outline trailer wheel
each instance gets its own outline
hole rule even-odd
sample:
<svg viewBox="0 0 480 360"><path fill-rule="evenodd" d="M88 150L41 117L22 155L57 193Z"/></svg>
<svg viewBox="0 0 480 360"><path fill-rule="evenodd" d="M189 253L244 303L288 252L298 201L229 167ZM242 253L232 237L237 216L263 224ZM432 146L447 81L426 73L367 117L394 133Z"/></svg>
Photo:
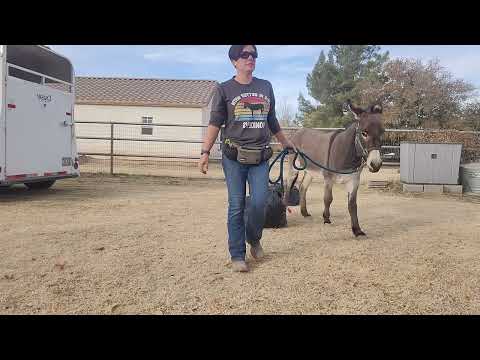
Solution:
<svg viewBox="0 0 480 360"><path fill-rule="evenodd" d="M47 189L51 187L54 184L56 180L47 180L49 181L45 181L30 183L25 183L26 186L31 190L43 189Z"/></svg>

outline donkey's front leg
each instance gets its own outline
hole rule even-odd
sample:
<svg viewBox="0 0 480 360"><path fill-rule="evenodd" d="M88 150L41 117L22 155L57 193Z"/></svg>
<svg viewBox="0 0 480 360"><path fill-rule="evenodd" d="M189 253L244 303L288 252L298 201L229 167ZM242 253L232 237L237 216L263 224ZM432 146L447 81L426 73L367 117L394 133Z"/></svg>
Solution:
<svg viewBox="0 0 480 360"><path fill-rule="evenodd" d="M324 222L329 224L331 223L330 218L330 206L333 200L332 187L333 189L333 179L330 177L324 176L324 183L325 181L324 190L324 210L323 214Z"/></svg>
<svg viewBox="0 0 480 360"><path fill-rule="evenodd" d="M364 236L366 235L361 229L359 225L357 213L357 194L360 181L360 174L356 175L350 180L347 182L346 187L348 194L348 208L351 218L352 232L356 237L360 236Z"/></svg>
<svg viewBox="0 0 480 360"><path fill-rule="evenodd" d="M299 191L300 195L300 200L301 214L305 217L307 217L312 216L308 213L307 209L306 204L306 195L308 188L312 181L312 176L306 171L305 171L303 180L302 181Z"/></svg>

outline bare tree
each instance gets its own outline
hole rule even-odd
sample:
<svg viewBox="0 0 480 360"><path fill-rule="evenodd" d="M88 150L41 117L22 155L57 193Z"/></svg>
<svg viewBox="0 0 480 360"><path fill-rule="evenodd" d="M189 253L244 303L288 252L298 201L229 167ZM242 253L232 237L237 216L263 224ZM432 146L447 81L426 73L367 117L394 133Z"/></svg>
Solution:
<svg viewBox="0 0 480 360"><path fill-rule="evenodd" d="M293 126L296 114L295 113L292 105L288 102L288 98L287 97L283 97L280 102L277 103L276 114L277 112L277 117L279 122L282 127L286 127Z"/></svg>
<svg viewBox="0 0 480 360"><path fill-rule="evenodd" d="M468 129L476 131L480 131L480 101L476 99L476 101L466 104L463 111L463 118L465 126Z"/></svg>
<svg viewBox="0 0 480 360"><path fill-rule="evenodd" d="M462 113L461 108L463 102L472 96L474 89L473 85L461 79L455 79L452 74L442 67L437 58L425 64L416 59L396 59L386 63L383 68L383 79L373 81L366 79L360 82L358 86L363 103L370 103L374 101L381 102L385 105L384 118L386 123L394 127L431 128L458 128L462 126L461 117Z"/></svg>

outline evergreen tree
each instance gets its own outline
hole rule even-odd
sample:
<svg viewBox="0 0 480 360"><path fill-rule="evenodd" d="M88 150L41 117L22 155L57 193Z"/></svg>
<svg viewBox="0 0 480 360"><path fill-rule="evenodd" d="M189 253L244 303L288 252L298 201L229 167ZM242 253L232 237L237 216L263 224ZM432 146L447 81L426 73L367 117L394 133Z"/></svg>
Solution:
<svg viewBox="0 0 480 360"><path fill-rule="evenodd" d="M354 103L360 101L360 94L357 85L360 80L382 81L382 66L388 59L388 52L381 54L379 46L363 45L333 45L327 55L322 51L311 73L307 75L307 87L310 96L318 102L318 106L313 105L300 94L298 99L299 103L299 114L296 122L307 127L341 127L352 120L350 115L344 116L344 106L347 99L351 99Z"/></svg>

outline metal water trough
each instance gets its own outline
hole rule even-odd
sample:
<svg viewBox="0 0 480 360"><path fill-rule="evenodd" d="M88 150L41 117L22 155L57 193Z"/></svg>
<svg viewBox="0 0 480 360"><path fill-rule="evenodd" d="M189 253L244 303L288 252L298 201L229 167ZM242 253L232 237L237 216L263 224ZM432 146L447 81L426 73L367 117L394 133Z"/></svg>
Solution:
<svg viewBox="0 0 480 360"><path fill-rule="evenodd" d="M469 192L473 193L480 194L480 163L471 163L469 164L464 164L460 166L460 172L461 182L463 186L463 192Z"/></svg>

